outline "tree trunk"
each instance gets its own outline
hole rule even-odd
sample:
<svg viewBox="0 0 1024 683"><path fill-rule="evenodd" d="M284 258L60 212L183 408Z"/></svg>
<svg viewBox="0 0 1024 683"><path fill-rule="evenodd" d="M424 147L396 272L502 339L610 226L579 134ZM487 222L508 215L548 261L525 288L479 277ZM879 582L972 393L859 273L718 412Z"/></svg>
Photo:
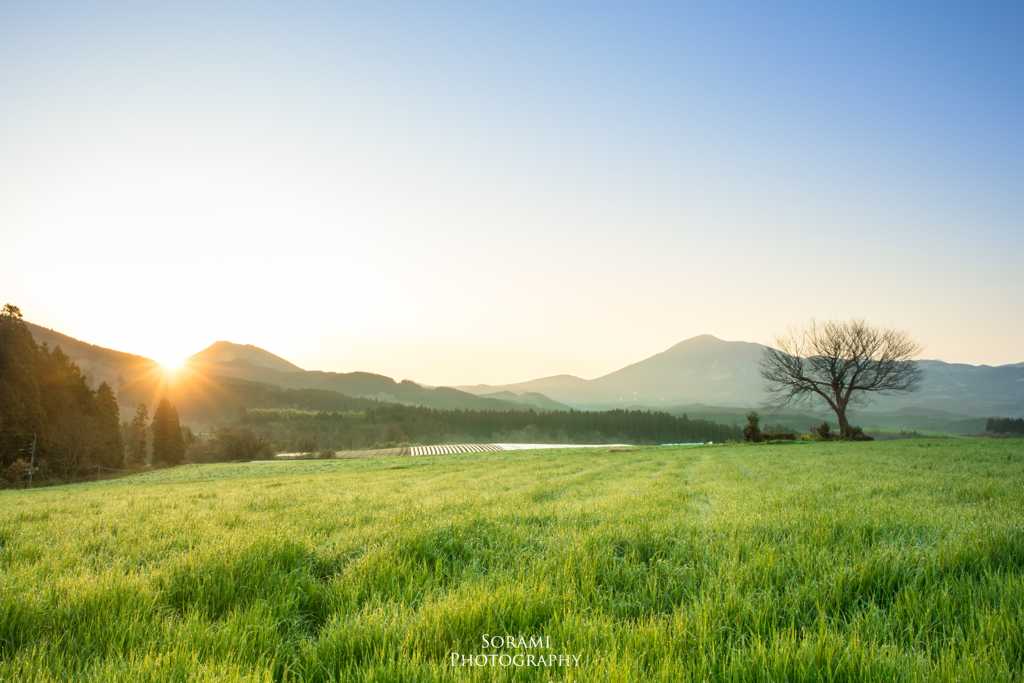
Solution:
<svg viewBox="0 0 1024 683"><path fill-rule="evenodd" d="M851 435L851 429L845 413L846 409L846 404L839 404L835 411L838 419L840 431L840 438L845 439L849 439Z"/></svg>

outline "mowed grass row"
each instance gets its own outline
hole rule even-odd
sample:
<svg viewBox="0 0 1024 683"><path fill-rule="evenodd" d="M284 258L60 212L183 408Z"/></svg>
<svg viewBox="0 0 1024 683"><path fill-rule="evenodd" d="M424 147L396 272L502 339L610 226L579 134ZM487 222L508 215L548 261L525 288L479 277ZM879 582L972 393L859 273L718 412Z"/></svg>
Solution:
<svg viewBox="0 0 1024 683"><path fill-rule="evenodd" d="M617 452L580 450L472 454L395 459L189 466L108 482L0 494L0 680L23 680L586 681L1023 680L1024 659L1024 441L917 441L704 447ZM579 655L578 667L451 667L451 655L528 651L483 649L483 634L550 637L551 649L530 652Z"/></svg>

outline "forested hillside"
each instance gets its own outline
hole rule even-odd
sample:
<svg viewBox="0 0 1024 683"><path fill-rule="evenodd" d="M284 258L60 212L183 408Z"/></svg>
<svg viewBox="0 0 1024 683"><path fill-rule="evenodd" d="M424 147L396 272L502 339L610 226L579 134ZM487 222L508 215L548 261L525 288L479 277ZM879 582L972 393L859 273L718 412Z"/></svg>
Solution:
<svg viewBox="0 0 1024 683"><path fill-rule="evenodd" d="M986 431L996 434L1003 435L1024 436L1024 418L1013 419L1011 418L989 418L986 424Z"/></svg>
<svg viewBox="0 0 1024 683"><path fill-rule="evenodd" d="M95 391L89 387L80 369L60 349L36 344L17 307L7 303L0 312L0 467L3 477L0 484L19 483L28 473L33 458L40 466L39 476L46 476L50 471L64 479L73 478L77 470L86 465L120 468L123 458L119 410L113 390L104 382Z"/></svg>
<svg viewBox="0 0 1024 683"><path fill-rule="evenodd" d="M24 320L25 325L37 344L47 344L51 349L59 346L64 354L79 367L89 386L94 388L105 382L116 390L120 384L154 372L161 367L160 363L148 358L91 344ZM129 407L122 404L123 409Z"/></svg>
<svg viewBox="0 0 1024 683"><path fill-rule="evenodd" d="M170 371L158 362L143 357L90 344L49 329L23 321L25 327L37 344L47 344L50 349L60 348L63 354L79 368L87 384L94 387L106 382L115 392L121 411L128 414L142 403L153 409L162 400L166 399L176 406L182 420L195 425L209 426L233 420L246 408L291 408L320 411L349 411L379 405L379 400L352 397L327 389L295 389L208 372L206 368L215 369L224 365L189 365ZM260 353L266 354L263 350L237 345L227 345ZM212 348L226 345L221 341Z"/></svg>

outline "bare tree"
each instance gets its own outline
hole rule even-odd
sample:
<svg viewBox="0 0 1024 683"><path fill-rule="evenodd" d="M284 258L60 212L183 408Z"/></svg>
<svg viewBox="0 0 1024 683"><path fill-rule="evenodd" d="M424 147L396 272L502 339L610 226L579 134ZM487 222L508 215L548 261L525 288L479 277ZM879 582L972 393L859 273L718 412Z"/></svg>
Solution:
<svg viewBox="0 0 1024 683"><path fill-rule="evenodd" d="M768 407L777 408L793 403L815 404L826 403L835 413L839 422L841 438L850 438L851 431L846 414L848 406L866 403L871 393L889 395L917 391L925 373L912 359L924 349L906 331L871 326L863 320L817 322L813 319L803 328L790 327L787 334L775 336L770 347L765 348L759 361L760 373L765 382L764 389L775 396L765 403Z"/></svg>

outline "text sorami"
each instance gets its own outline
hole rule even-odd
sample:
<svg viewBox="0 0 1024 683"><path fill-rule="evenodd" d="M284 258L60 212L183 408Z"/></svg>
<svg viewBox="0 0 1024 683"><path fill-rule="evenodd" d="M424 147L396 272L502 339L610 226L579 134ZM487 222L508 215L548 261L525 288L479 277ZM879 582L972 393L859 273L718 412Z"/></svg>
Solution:
<svg viewBox="0 0 1024 683"><path fill-rule="evenodd" d="M463 666L542 667L575 667L580 665L581 655L547 652L551 649L550 636L499 635L483 634L482 639L482 649L487 650L501 649L514 650L513 652L499 652L470 654L450 653L451 667ZM535 652L541 649L545 652Z"/></svg>

